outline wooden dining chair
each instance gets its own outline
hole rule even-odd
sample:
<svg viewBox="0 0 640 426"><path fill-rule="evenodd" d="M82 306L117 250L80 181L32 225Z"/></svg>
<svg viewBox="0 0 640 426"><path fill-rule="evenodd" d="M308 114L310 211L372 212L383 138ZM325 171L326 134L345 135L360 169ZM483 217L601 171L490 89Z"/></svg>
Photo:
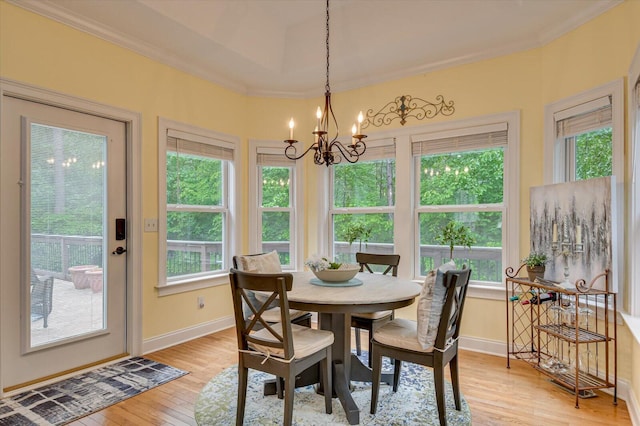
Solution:
<svg viewBox="0 0 640 426"><path fill-rule="evenodd" d="M332 331L314 329L291 323L287 292L292 289L293 277L290 273L267 274L243 272L231 268L230 277L238 346L238 393L236 425L243 425L249 368L269 373L284 381L284 425L292 425L294 393L296 376L312 366L319 363L324 387L325 410L328 414L332 413L332 384L331 349L334 339ZM279 322L274 324L264 319L263 315L272 303L276 303L280 318ZM248 292L266 292L266 299L263 303L248 294ZM245 321L243 303L252 311L251 321Z"/></svg>
<svg viewBox="0 0 640 426"><path fill-rule="evenodd" d="M351 320L351 327L355 327L355 335L356 351L357 355L361 355L361 329L368 330L370 342L373 333L377 328L389 320L393 319L393 311L388 310L369 313L361 313L353 314ZM400 255L394 254L380 254L356 252L356 260L360 267L360 273L366 269L369 273L374 273L372 266L377 265L383 266L382 274L387 275L390 271L392 276L397 276ZM369 341L369 367L371 367L371 344Z"/></svg>
<svg viewBox="0 0 640 426"><path fill-rule="evenodd" d="M279 257L275 250L271 252L265 253L233 256L233 267L237 270L248 272L265 273L277 273L282 272ZM291 309L290 314L291 321L296 324L302 325L307 327L311 327L312 314L309 312ZM279 312L275 304L263 314L263 318L270 323L276 323L280 321ZM252 314L245 305L245 320L248 320ZM249 297L255 298L252 292Z"/></svg>
<svg viewBox="0 0 640 426"><path fill-rule="evenodd" d="M394 319L380 328L373 334L372 343L373 377L370 413L376 414L382 364L382 357L386 356L394 360L393 392L397 392L401 371L402 361L424 365L432 368L440 425L446 425L444 367L449 364L456 410L460 410L461 406L458 367L458 340L464 304L471 272L471 269L438 271L433 290L422 293L420 297L430 296L434 300L429 302L431 311L418 313L418 321L402 319ZM430 334L434 327L433 323L437 323L437 332L434 341L424 341L425 334Z"/></svg>

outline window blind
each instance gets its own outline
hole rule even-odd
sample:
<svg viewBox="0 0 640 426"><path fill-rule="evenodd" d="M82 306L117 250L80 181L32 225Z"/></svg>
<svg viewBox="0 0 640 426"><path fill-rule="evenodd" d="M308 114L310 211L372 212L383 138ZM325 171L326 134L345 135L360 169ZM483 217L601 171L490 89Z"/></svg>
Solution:
<svg viewBox="0 0 640 426"><path fill-rule="evenodd" d="M214 158L222 160L233 160L234 156L233 144L228 142L203 136L175 130L167 129L167 144L166 149L181 154L193 155Z"/></svg>
<svg viewBox="0 0 640 426"><path fill-rule="evenodd" d="M257 165L260 166L287 167L292 167L296 165L295 160L288 159L284 154L284 145L282 149L275 148L261 147L257 147Z"/></svg>
<svg viewBox="0 0 640 426"><path fill-rule="evenodd" d="M415 156L440 154L454 152L472 151L482 149L505 147L508 143L508 130L507 123L497 123L495 124L459 129L442 132L437 132L421 135L416 135L412 144L412 154Z"/></svg>
<svg viewBox="0 0 640 426"><path fill-rule="evenodd" d="M612 126L612 112L611 99L608 95L559 112L554 114L554 120L556 123L556 137L562 139L603 128Z"/></svg>
<svg viewBox="0 0 640 426"><path fill-rule="evenodd" d="M395 138L386 138L384 139L375 140L367 141L365 138L366 149L365 153L361 157L361 161L372 161L391 158L395 158Z"/></svg>

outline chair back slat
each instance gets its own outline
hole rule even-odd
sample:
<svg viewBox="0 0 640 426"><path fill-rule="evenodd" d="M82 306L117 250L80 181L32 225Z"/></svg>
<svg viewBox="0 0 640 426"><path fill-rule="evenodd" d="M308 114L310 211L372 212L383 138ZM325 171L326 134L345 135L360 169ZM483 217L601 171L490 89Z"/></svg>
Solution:
<svg viewBox="0 0 640 426"><path fill-rule="evenodd" d="M231 269L230 274L230 280L239 350L248 350L251 344L269 347L283 352L286 359L292 358L294 354L287 293L292 288L293 276L289 273L269 274L245 272ZM269 323L262 318L263 313L275 303L279 307L281 320L277 327ZM253 314L251 320L245 321L243 309L243 302L247 305ZM268 295L264 301L248 296L249 293L258 291ZM256 337L254 333L263 328L268 331L269 337Z"/></svg>
<svg viewBox="0 0 640 426"><path fill-rule="evenodd" d="M356 260L360 267L360 272L362 272L366 269L369 273L374 273L374 272L369 265L378 265L387 266L383 273L385 275L391 272L391 276L397 276L399 263L400 259L400 255L394 254L381 254L358 252L356 254Z"/></svg>
<svg viewBox="0 0 640 426"><path fill-rule="evenodd" d="M445 273L444 282L446 289L445 299L434 346L439 349L444 349L449 341L457 339L459 335L460 324L471 272L471 268L461 270L450 270Z"/></svg>

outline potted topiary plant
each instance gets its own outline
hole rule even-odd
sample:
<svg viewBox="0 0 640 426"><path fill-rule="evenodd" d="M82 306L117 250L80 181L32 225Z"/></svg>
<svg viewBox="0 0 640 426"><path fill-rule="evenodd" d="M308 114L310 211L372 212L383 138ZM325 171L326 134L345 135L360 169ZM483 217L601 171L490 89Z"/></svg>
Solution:
<svg viewBox="0 0 640 426"><path fill-rule="evenodd" d="M349 244L350 250L353 243L357 240L359 240L359 251L362 251L362 245L363 241L367 243L369 238L371 234L371 228L368 227L361 223L352 223L347 226L345 233L345 237Z"/></svg>
<svg viewBox="0 0 640 426"><path fill-rule="evenodd" d="M521 260L526 266L527 271L529 278L532 282L538 277L543 279L546 268L546 264L549 260L548 256L544 252L539 252L533 251L528 256Z"/></svg>
<svg viewBox="0 0 640 426"><path fill-rule="evenodd" d="M471 249L471 245L475 243L476 241L469 228L463 224L452 220L441 230L440 234L435 237L436 241L441 244L449 246L450 252L450 259L453 260L453 254L455 246L464 246Z"/></svg>

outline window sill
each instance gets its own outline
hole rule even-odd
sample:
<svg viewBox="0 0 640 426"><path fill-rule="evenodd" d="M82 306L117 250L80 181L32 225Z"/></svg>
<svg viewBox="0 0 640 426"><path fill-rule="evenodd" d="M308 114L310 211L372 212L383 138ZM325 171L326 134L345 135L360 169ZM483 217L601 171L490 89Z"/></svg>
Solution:
<svg viewBox="0 0 640 426"><path fill-rule="evenodd" d="M470 283L467 296L472 298L483 299L498 300L505 301L505 291L504 287L493 285L485 285L478 283Z"/></svg>
<svg viewBox="0 0 640 426"><path fill-rule="evenodd" d="M200 278L162 285L157 285L156 289L160 297L172 295L196 290L220 286L229 284L228 274L223 274L204 278Z"/></svg>
<svg viewBox="0 0 640 426"><path fill-rule="evenodd" d="M634 316L627 314L621 313L622 318L623 318L625 323L634 337L636 341L636 343L640 344L640 316Z"/></svg>

